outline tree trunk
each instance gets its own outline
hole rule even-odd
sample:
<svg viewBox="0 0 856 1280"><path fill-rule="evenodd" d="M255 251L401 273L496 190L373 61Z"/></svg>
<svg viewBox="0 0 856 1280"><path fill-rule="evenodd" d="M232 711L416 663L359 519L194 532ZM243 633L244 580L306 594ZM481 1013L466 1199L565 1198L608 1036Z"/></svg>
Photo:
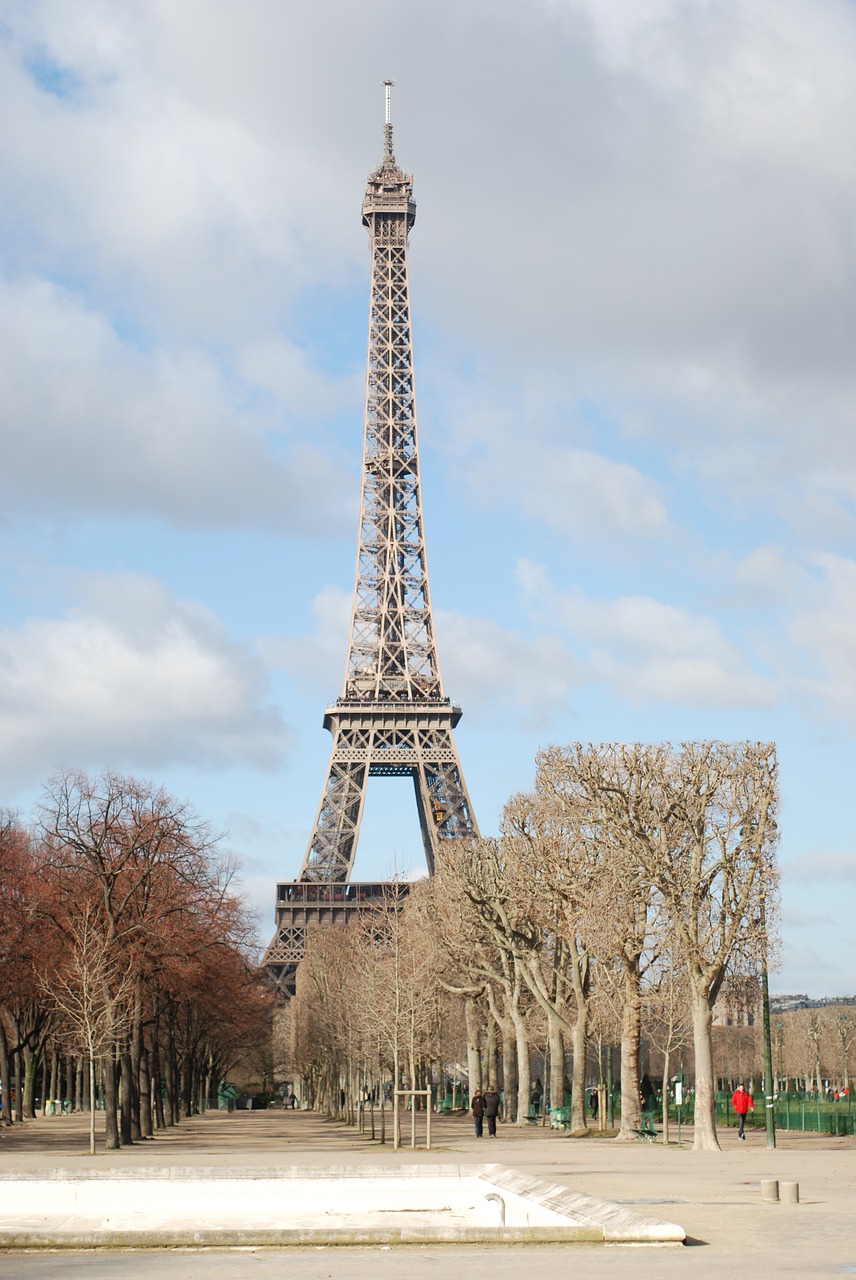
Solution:
<svg viewBox="0 0 856 1280"><path fill-rule="evenodd" d="M140 1081L141 1061L143 1049L143 1037L141 1007L141 993L138 985L135 995L135 1005L131 1039L129 1047L129 1080L131 1097L130 1116L132 1141L139 1141L142 1135L141 1116L141 1098Z"/></svg>
<svg viewBox="0 0 856 1280"><path fill-rule="evenodd" d="M669 1141L669 1081L670 1059L670 1047L668 1042L663 1053L662 1109L662 1145L668 1145Z"/></svg>
<svg viewBox="0 0 856 1280"><path fill-rule="evenodd" d="M193 1065L192 1060L189 1055L185 1059L180 1072L181 1090L181 1101L184 1117L189 1119L192 1114L193 1082Z"/></svg>
<svg viewBox="0 0 856 1280"><path fill-rule="evenodd" d="M606 1048L606 1124L610 1129L614 1128L614 1056L612 1044L608 1044Z"/></svg>
<svg viewBox="0 0 856 1280"><path fill-rule="evenodd" d="M477 1003L474 997L468 996L464 1003L467 1041L467 1055L469 1090L470 1098L477 1089L483 1089L480 1052L479 1048L482 1021Z"/></svg>
<svg viewBox="0 0 856 1280"><path fill-rule="evenodd" d="M24 1065L23 1100L23 1112L29 1118L35 1118L35 1087L38 1064L37 1056L29 1045L25 1044L23 1048Z"/></svg>
<svg viewBox="0 0 856 1280"><path fill-rule="evenodd" d="M167 1037L163 1055L163 1066L166 1096L166 1119L167 1125L172 1126L179 1122L178 1082L177 1078L173 1028L169 1025L167 1031Z"/></svg>
<svg viewBox="0 0 856 1280"><path fill-rule="evenodd" d="M46 1115L50 1074L50 1070L47 1053L43 1050L41 1064L42 1069L41 1073L42 1077L41 1082L41 1107L42 1115ZM53 1052L55 1055L55 1048Z"/></svg>
<svg viewBox="0 0 856 1280"><path fill-rule="evenodd" d="M525 1017L519 1007L516 990L511 1013L515 1031L515 1042L517 1065L517 1087L515 1121L518 1126L526 1126L528 1122L529 1103L531 1088L531 1074L530 1051ZM510 1121L512 1117L510 1108L506 1102L505 1120Z"/></svg>
<svg viewBox="0 0 856 1280"><path fill-rule="evenodd" d="M0 1088L2 1092L2 1109L0 1109L0 1120L10 1126L13 1122L11 1106L11 1084L10 1061L6 1031L2 1016L0 1016Z"/></svg>
<svg viewBox="0 0 856 1280"><path fill-rule="evenodd" d="M47 1097L43 1099L43 1107L48 1097L56 1103L58 1096L61 1063L60 1056L55 1045L52 1050L51 1059L49 1088L47 1092Z"/></svg>
<svg viewBox="0 0 856 1280"><path fill-rule="evenodd" d="M160 1060L160 1045L159 1041L160 1033L159 1023L155 1023L152 1035L151 1068L154 1098L155 1123L158 1129L162 1130L166 1128L166 1120L164 1112L163 1091L163 1083Z"/></svg>
<svg viewBox="0 0 856 1280"><path fill-rule="evenodd" d="M624 1142L635 1141L641 1124L639 1055L641 1028L641 1006L638 967L635 963L625 963L624 978L624 1006L622 1016L621 1062L621 1109L620 1126L616 1141Z"/></svg>
<svg viewBox="0 0 856 1280"><path fill-rule="evenodd" d="M122 1145L130 1145L133 1141L133 1128L137 1127L137 1136L139 1136L138 1127L133 1125L133 1076L130 1053L127 1049L121 1053L120 1060L121 1091L120 1106L120 1130Z"/></svg>
<svg viewBox="0 0 856 1280"><path fill-rule="evenodd" d="M90 1152L91 1156L95 1154L95 1109L94 1105L95 1093L95 1062L93 1057L89 1057L89 1091L90 1097L89 1130Z"/></svg>
<svg viewBox="0 0 856 1280"><path fill-rule="evenodd" d="M152 1091L149 1067L149 1056L146 1044L142 1040L139 1058L138 1079L138 1088L140 1119L140 1137L149 1139L153 1137L152 1109L151 1103Z"/></svg>
<svg viewBox="0 0 856 1280"><path fill-rule="evenodd" d="M20 1043L20 1034L17 1035L18 1042L14 1057L15 1104L15 1117L18 1123L23 1123L24 1115L23 1093L22 1082L22 1055ZM19 1031L16 1025L16 1033Z"/></svg>
<svg viewBox="0 0 856 1280"><path fill-rule="evenodd" d="M561 1025L554 1015L548 1013L548 1036L550 1056L549 1095L550 1108L564 1107L564 1089L565 1067L564 1037Z"/></svg>
<svg viewBox="0 0 856 1280"><path fill-rule="evenodd" d="M489 1011L486 1018L486 1037L484 1051L484 1058L482 1066L482 1086L483 1090L491 1082L498 1088L500 1079L497 1034L499 1027L495 1017Z"/></svg>
<svg viewBox="0 0 856 1280"><path fill-rule="evenodd" d="M693 1150L720 1150L715 1124L715 1099L712 1044L712 1012L705 993L695 990L692 994L692 1012L695 1072L694 1137Z"/></svg>
<svg viewBox="0 0 856 1280"><path fill-rule="evenodd" d="M74 1092L74 1060L72 1055L68 1055L65 1065L66 1070L65 1083L65 1087L63 1091L63 1099L68 1100L70 1108L73 1108Z"/></svg>
<svg viewBox="0 0 856 1280"><path fill-rule="evenodd" d="M587 1124L585 1091L586 1075L586 1060L588 1036L588 1001L590 986L590 974L588 953L580 938L576 937L571 942L568 966L574 998L576 1017L573 1029L573 1054L571 1120L571 1132L586 1130Z"/></svg>
<svg viewBox="0 0 856 1280"><path fill-rule="evenodd" d="M502 1045L502 1061L504 1104L504 1113L507 1118L517 1113L518 1082L519 1073L516 1050L515 1025L512 1018L506 1015L498 1022ZM498 1087L498 1080L489 1080L488 1084L493 1083Z"/></svg>
<svg viewBox="0 0 856 1280"><path fill-rule="evenodd" d="M587 1042L586 1010L585 1005L578 1015L574 1025L573 1042L572 1096L570 1124L572 1132L586 1130L587 1124L585 1090Z"/></svg>
<svg viewBox="0 0 856 1280"><path fill-rule="evenodd" d="M104 1092L105 1122L105 1149L110 1150L119 1149L121 1144L118 1120L118 1102L117 1079L115 1059L112 1051L108 1051L102 1058L102 1076Z"/></svg>

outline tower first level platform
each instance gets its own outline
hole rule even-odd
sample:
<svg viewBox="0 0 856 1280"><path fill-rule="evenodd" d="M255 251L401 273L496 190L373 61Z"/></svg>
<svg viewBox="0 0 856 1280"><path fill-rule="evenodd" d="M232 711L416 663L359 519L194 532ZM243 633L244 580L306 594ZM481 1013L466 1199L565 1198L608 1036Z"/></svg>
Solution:
<svg viewBox="0 0 856 1280"><path fill-rule="evenodd" d="M420 827L428 870L433 873L438 849L444 840L474 836L474 822L452 734L462 712L447 699L397 701L342 698L325 711L324 725L334 737L326 786L322 795L313 834L299 878L303 880L348 880L353 863L369 777L409 777L413 778Z"/></svg>
<svg viewBox="0 0 856 1280"><path fill-rule="evenodd" d="M389 882L346 882L312 883L298 881L278 883L277 888L276 913L276 932L265 958L265 968L283 997L294 996L296 970L306 951L307 939L314 929L352 924L364 911L371 910L396 909L410 888L407 883Z"/></svg>

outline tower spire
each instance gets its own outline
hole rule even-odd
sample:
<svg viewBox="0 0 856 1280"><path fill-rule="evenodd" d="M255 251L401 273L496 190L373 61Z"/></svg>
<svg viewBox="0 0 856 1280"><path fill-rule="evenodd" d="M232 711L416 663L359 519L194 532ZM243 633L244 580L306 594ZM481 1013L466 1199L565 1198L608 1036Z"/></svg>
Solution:
<svg viewBox="0 0 856 1280"><path fill-rule="evenodd" d="M385 89L385 113L383 162L395 164L393 149L393 127L391 121L391 88L395 86L395 81L388 79L383 82Z"/></svg>

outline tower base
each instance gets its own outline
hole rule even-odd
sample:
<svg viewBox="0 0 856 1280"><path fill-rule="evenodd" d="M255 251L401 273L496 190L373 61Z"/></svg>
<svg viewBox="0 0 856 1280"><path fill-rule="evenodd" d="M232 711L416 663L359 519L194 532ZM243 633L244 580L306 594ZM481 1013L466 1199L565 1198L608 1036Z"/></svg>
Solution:
<svg viewBox="0 0 856 1280"><path fill-rule="evenodd" d="M304 957L309 933L317 928L348 926L364 912L400 902L409 891L409 884L396 881L378 882L318 882L295 881L277 883L276 931L262 961L262 967L269 980L286 1000L294 996L297 967Z"/></svg>

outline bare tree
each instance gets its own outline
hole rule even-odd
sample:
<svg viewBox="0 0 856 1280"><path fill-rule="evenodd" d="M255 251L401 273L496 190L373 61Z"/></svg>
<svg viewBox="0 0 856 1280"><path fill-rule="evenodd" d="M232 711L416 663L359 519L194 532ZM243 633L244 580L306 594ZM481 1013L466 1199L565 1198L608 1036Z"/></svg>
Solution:
<svg viewBox="0 0 856 1280"><path fill-rule="evenodd" d="M711 1032L714 1004L729 968L757 967L766 905L766 928L770 929L777 887L776 844L777 765L772 743L684 743L677 751L668 746L576 745L550 752L555 793L562 797L564 786L576 803L582 775L590 806L590 823L599 830L623 833L627 865L637 868L633 882L657 894L667 928L683 958L690 984L695 1062L695 1148L717 1149Z"/></svg>
<svg viewBox="0 0 856 1280"><path fill-rule="evenodd" d="M115 1051L129 1027L136 981L132 956L120 954L116 944L107 937L96 908L88 907L81 915L70 918L67 929L67 953L41 977L44 994L60 1013L66 1040L72 1049L84 1053L88 1061L90 1109L89 1145L91 1154L95 1154L95 1084L97 1063L108 1063L111 1070Z"/></svg>
<svg viewBox="0 0 856 1280"><path fill-rule="evenodd" d="M669 1141L669 1083L673 1055L687 1044L692 1034L687 1015L689 1008L689 987L686 971L680 960L667 945L660 952L657 963L650 970L644 994L643 1015L646 1034L651 1044L662 1056L662 1094L661 1098L662 1142L666 1146Z"/></svg>
<svg viewBox="0 0 856 1280"><path fill-rule="evenodd" d="M529 1032L526 1016L530 990L526 965L532 951L540 945L540 932L526 912L526 903L517 891L515 876L509 858L512 852L507 841L487 840L445 849L437 868L438 900L444 905L434 913L447 949L468 976L469 986L482 988L502 1037L506 1116L526 1125L531 1084Z"/></svg>
<svg viewBox="0 0 856 1280"><path fill-rule="evenodd" d="M105 945L134 960L136 978L131 1026L118 1054L122 1083L120 1116L117 1074L112 1060L104 1062L105 1126L108 1149L152 1133L151 1098L160 1109L160 1090L152 1087L149 1049L163 1063L170 1124L197 1106L203 1081L213 1070L211 1022L203 1028L202 1005L207 1003L204 985L190 1004L187 999L194 981L211 962L199 957L220 950L230 978L252 985L256 980L247 962L233 963L247 943L247 916L240 901L228 890L233 867L216 853L216 840L190 808L150 783L108 772L93 778L81 772L62 771L48 781L40 811L42 841L40 874L47 888L41 908L62 935L73 921L86 918L103 928ZM161 1031L167 1042L156 1044ZM146 1026L155 1028L147 1039Z"/></svg>
<svg viewBox="0 0 856 1280"><path fill-rule="evenodd" d="M566 831L567 848L572 853L584 899L587 940L596 955L602 984L607 984L613 973L620 975L621 1063L621 1116L618 1141L634 1141L641 1123L639 1055L642 1019L642 985L647 968L656 960L661 923L658 898L647 869L627 835L626 819L610 798L617 792L632 795L644 770L639 766L643 748L619 746L583 747L578 744L564 749L552 748L538 754L536 791L547 814Z"/></svg>
<svg viewBox="0 0 856 1280"><path fill-rule="evenodd" d="M525 978L536 1000L546 1015L551 1049L551 1099L564 1097L564 1035L572 1047L571 1132L580 1133L586 1129L585 1086L589 1004L592 982L592 967L589 938L591 884L590 869L562 812L536 795L523 794L511 798L504 811L503 827L506 859L513 876L513 891L531 927L537 931L538 946L530 945L525 954Z"/></svg>

